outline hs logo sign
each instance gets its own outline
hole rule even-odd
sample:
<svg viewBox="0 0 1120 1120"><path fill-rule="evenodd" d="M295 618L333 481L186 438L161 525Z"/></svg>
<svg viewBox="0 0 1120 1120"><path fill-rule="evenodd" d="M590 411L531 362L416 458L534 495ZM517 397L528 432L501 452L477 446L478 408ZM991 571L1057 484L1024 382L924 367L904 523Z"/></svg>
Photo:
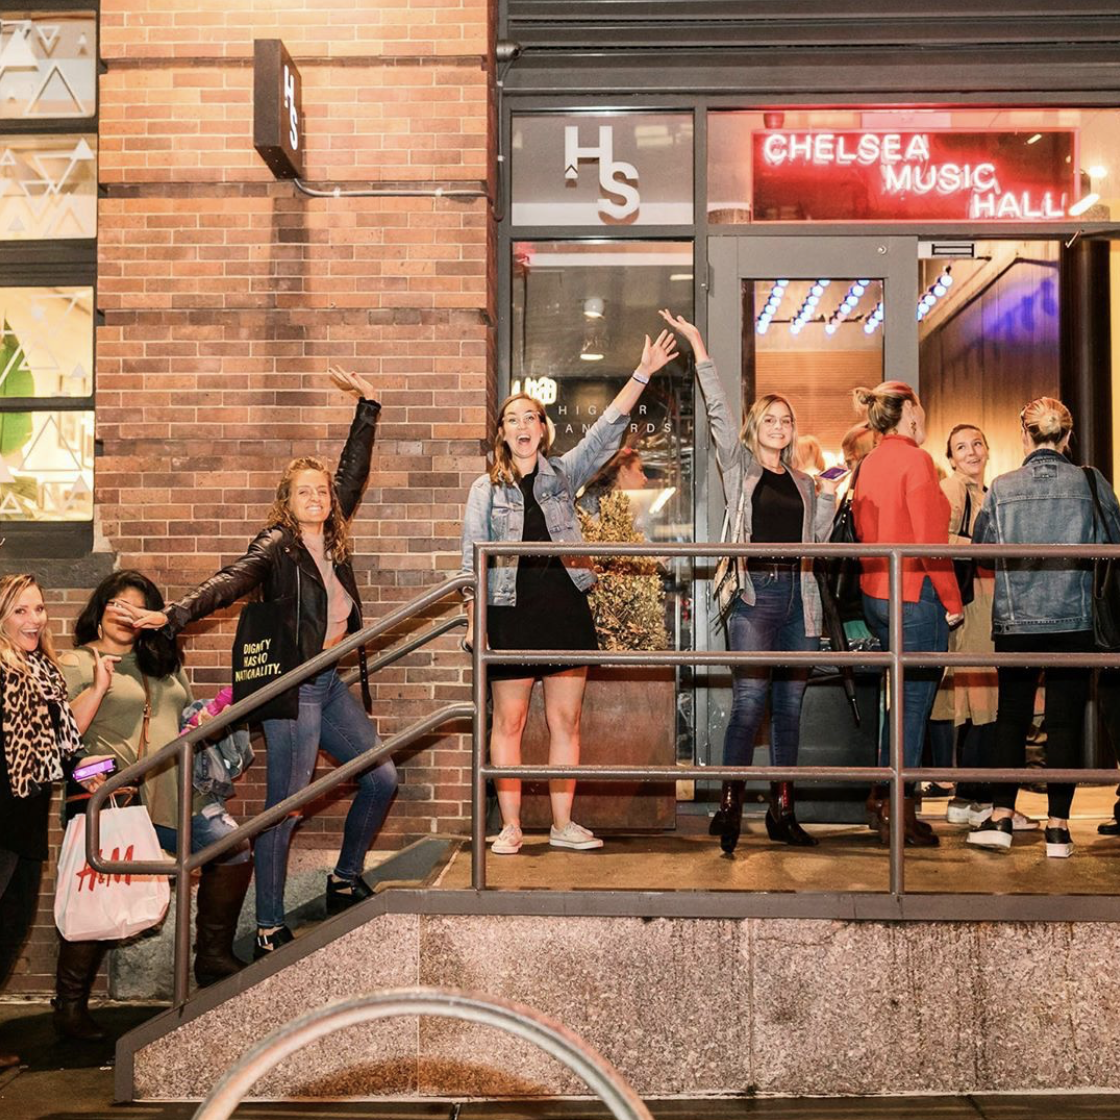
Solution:
<svg viewBox="0 0 1120 1120"><path fill-rule="evenodd" d="M578 126L565 126L565 179L573 184L578 180L579 170L578 165L581 160L597 160L599 164L599 184L603 194L599 200L599 210L609 217L620 220L628 217L636 212L640 204L637 169L631 163L613 160L613 126L599 126L599 141L597 147L580 147Z"/></svg>

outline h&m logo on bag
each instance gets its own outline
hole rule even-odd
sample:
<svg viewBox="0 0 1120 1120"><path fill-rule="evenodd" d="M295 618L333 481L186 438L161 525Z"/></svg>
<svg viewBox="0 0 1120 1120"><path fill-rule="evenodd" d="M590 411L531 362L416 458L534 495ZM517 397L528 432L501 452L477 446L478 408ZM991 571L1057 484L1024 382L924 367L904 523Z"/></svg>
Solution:
<svg viewBox="0 0 1120 1120"><path fill-rule="evenodd" d="M122 881L127 885L131 885L133 876L127 873L121 874L106 875L98 872L87 863L76 874L78 881L78 894L82 891L84 884L91 894L98 886L109 882L118 883ZM123 859L130 862L133 858L134 850L134 845L129 845L124 852ZM115 847L109 859L116 861L122 858L119 847Z"/></svg>
<svg viewBox="0 0 1120 1120"><path fill-rule="evenodd" d="M259 641L242 644L242 657L244 668L234 671L234 682L239 683L264 677L281 675L281 665L277 662L269 662L268 659L272 638L264 638Z"/></svg>

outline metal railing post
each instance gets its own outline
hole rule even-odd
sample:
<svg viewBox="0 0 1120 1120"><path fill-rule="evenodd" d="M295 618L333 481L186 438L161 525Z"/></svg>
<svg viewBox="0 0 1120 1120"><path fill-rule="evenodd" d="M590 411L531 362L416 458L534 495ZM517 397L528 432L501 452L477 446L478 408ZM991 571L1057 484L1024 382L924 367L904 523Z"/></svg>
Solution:
<svg viewBox="0 0 1120 1120"><path fill-rule="evenodd" d="M485 843L486 821L486 780L483 770L486 754L486 733L487 663L485 655L486 640L488 585L487 573L488 555L484 544L476 543L474 552L475 570L475 597L470 606L474 619L474 640L472 653L474 718L472 741L472 775L473 797L471 824L472 848L472 889L480 891L486 888L486 856Z"/></svg>
<svg viewBox="0 0 1120 1120"><path fill-rule="evenodd" d="M193 746L184 739L179 748L178 783L179 787L178 830L176 853L176 904L173 967L173 1006L180 1007L186 1002L189 994L191 896L190 892L191 874L189 863L192 845L193 787Z"/></svg>
<svg viewBox="0 0 1120 1120"><path fill-rule="evenodd" d="M889 761L892 769L889 794L890 816L889 829L890 893L896 897L904 892L904 817L903 810L904 788L902 773L904 762L904 671L901 659L904 639L902 589L902 558L896 549L889 553L889 586L888 625L891 662L889 670Z"/></svg>

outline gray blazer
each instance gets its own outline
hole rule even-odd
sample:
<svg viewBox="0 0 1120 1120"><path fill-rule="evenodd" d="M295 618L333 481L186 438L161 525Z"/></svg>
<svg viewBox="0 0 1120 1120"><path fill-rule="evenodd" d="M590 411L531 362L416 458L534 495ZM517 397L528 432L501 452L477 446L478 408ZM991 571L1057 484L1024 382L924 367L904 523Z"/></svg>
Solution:
<svg viewBox="0 0 1120 1120"><path fill-rule="evenodd" d="M706 407L709 427L716 450L723 486L726 512L733 529L741 493L744 501L743 525L737 543L750 543L752 536L751 512L753 492L762 476L763 467L742 443L734 422L729 402L713 362L709 360L697 364L697 376ZM813 478L798 470L790 470L801 494L804 507L802 538L803 542L817 542L827 538L835 513L836 497L830 494L817 495ZM803 559L800 582L807 636L816 637L822 633L822 609L819 590L810 559ZM755 595L745 563L740 559L740 595L747 605L754 605Z"/></svg>

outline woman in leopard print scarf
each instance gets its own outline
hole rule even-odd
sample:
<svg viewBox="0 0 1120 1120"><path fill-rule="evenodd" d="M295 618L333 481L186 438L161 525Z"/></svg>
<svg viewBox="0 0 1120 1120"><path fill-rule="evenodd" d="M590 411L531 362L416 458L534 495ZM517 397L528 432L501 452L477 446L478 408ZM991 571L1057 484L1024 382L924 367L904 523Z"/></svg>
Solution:
<svg viewBox="0 0 1120 1120"><path fill-rule="evenodd" d="M43 862L48 856L47 833L52 783L62 778L62 758L80 748L80 732L68 703L64 681L55 661L42 591L31 575L9 575L0 579L0 748L0 987L19 954L36 910ZM0 1067L19 1063L17 1055L0 1052Z"/></svg>

